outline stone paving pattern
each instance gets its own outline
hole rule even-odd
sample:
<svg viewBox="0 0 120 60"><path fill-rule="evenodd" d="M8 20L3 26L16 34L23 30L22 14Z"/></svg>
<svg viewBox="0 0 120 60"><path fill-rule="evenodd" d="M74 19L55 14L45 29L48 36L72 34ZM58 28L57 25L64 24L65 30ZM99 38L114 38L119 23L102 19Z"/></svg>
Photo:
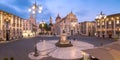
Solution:
<svg viewBox="0 0 120 60"><path fill-rule="evenodd" d="M0 43L0 60L2 60L7 57L7 58L14 57L14 60L30 60L30 58L28 56L29 53L34 51L34 47L36 43L43 39L46 40L56 40L60 38L55 36L56 37L43 37L37 36L39 37L31 38L25 38L18 40L10 42L4 43ZM101 46L101 43L103 45L108 44L115 41L112 40L114 39L104 38L91 37L83 36L75 36L76 40L90 43L96 46L96 47ZM60 59L56 59L51 57L47 57L42 59L43 60L62 60ZM74 37L69 37L70 40L74 39L72 38ZM78 60L80 59L76 59L74 60Z"/></svg>

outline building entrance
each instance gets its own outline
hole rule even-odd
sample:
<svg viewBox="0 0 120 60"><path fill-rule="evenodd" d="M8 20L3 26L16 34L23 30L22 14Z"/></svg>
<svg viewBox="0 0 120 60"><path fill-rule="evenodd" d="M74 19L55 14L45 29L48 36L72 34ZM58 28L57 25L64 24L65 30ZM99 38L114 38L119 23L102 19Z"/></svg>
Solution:
<svg viewBox="0 0 120 60"><path fill-rule="evenodd" d="M73 35L73 30L71 30L71 35Z"/></svg>

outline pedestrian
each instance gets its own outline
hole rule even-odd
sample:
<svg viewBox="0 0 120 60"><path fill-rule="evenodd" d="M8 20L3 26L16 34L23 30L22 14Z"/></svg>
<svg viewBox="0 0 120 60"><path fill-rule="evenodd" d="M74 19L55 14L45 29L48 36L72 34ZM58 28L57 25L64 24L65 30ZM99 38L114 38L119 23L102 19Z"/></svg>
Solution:
<svg viewBox="0 0 120 60"><path fill-rule="evenodd" d="M74 42L76 39L77 38L73 38Z"/></svg>
<svg viewBox="0 0 120 60"><path fill-rule="evenodd" d="M71 40L69 43L71 44Z"/></svg>
<svg viewBox="0 0 120 60"><path fill-rule="evenodd" d="M68 38L69 40L69 35Z"/></svg>

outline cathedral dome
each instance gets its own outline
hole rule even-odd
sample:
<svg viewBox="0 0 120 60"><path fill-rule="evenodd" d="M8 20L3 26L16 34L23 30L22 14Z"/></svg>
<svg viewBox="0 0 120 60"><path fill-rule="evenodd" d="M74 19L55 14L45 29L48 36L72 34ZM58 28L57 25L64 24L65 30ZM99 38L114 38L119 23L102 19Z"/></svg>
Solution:
<svg viewBox="0 0 120 60"><path fill-rule="evenodd" d="M77 18L75 14L73 14L72 10L67 16L68 19L75 19L76 21Z"/></svg>

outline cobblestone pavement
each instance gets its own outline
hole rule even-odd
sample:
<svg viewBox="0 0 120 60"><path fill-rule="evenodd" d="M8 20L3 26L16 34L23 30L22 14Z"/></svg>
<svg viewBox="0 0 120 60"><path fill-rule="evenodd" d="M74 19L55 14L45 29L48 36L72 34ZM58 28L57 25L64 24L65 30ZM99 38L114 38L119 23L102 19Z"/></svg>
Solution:
<svg viewBox="0 0 120 60"><path fill-rule="evenodd" d="M44 40L59 40L59 37L42 37L38 36L40 37L30 38L26 38L14 41L4 43L0 43L0 60L3 60L5 58L9 58L10 60L10 57L14 57L14 60L30 60L28 57L28 55L29 53L34 51L34 47L36 43L43 39ZM75 36L76 40L90 43L96 46L97 47L103 45L108 44L115 41L112 40L114 39L103 38L105 39L101 38L94 37L80 36ZM51 57L47 57L42 59L43 60L62 60L60 59L56 59ZM69 37L69 40L72 40L73 38L74 37ZM80 59L76 59L74 60L78 60Z"/></svg>

